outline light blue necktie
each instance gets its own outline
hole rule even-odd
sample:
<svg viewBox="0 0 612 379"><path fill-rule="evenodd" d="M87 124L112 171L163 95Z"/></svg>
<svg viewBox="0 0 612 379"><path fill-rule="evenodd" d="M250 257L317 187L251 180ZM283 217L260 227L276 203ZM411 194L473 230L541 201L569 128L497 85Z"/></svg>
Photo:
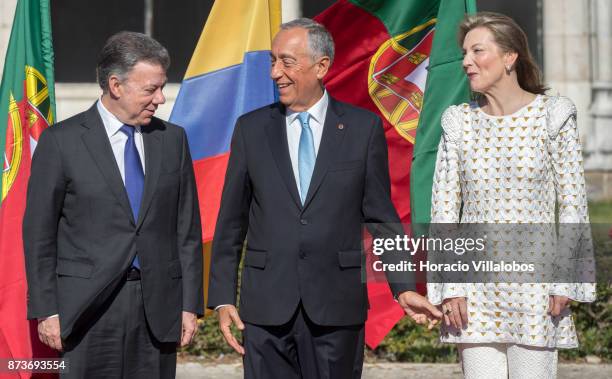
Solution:
<svg viewBox="0 0 612 379"><path fill-rule="evenodd" d="M120 130L127 135L128 138L125 145L124 154L124 166L125 186L135 221L137 221L144 188L144 173L139 154L135 142L134 135L135 129L133 126L123 125ZM133 267L140 269L140 266L138 256L136 255L132 263Z"/></svg>
<svg viewBox="0 0 612 379"><path fill-rule="evenodd" d="M312 131L309 125L309 120L310 114L307 112L302 112L297 116L301 122L302 130L299 141L298 160L298 165L300 189L300 194L302 205L304 204L307 195L315 164L316 157L315 154L314 141Z"/></svg>

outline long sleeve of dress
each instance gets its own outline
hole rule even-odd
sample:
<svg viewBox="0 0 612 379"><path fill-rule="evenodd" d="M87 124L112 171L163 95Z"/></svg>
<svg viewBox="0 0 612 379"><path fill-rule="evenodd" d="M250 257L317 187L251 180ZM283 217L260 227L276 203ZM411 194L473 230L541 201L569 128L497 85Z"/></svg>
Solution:
<svg viewBox="0 0 612 379"><path fill-rule="evenodd" d="M461 192L459 160L459 144L461 129L462 118L460 109L456 106L451 106L443 113L441 121L443 132L439 145L437 155L433 183L432 194L431 223L460 223Z"/></svg>
<svg viewBox="0 0 612 379"><path fill-rule="evenodd" d="M462 110L457 106L451 106L442 114L441 123L443 133L439 144L434 175L432 193L431 222L430 232L434 234L436 229L445 230L445 226L440 224L456 224L460 222L461 196L459 147L462 124ZM432 304L439 304L446 298L466 296L465 283L444 283L436 273L429 274L427 287L428 297ZM430 261L435 261L435 254L445 254L441 252L429 252Z"/></svg>
<svg viewBox="0 0 612 379"><path fill-rule="evenodd" d="M559 97L551 100L548 115L549 150L553 171L553 179L556 195L560 225L558 243L559 259L562 275L559 281L564 281L573 278L572 283L556 283L551 286L550 294L566 296L574 300L582 302L595 301L594 267L593 247L589 222L582 152L578 132L576 117L577 112L573 103L567 97Z"/></svg>

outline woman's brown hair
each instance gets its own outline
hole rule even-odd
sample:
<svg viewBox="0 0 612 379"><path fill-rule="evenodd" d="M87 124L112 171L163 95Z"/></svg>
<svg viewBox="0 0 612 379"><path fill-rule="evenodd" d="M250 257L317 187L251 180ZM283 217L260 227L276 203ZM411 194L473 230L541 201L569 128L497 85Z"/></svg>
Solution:
<svg viewBox="0 0 612 379"><path fill-rule="evenodd" d="M481 27L485 28L491 32L495 41L503 52L514 52L518 54L517 58L514 65L517 75L518 82L521 88L529 92L536 94L544 94L548 88L543 84L541 72L529 50L526 34L524 32L513 19L502 14L491 12L480 12L475 14L466 16L459 26L458 40L461 47L466 35L472 30Z"/></svg>

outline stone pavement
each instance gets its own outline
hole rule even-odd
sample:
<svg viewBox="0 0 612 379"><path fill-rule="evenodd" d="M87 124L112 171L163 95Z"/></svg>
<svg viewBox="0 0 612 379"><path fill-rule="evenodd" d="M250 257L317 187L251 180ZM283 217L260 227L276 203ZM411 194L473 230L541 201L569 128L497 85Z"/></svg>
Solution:
<svg viewBox="0 0 612 379"><path fill-rule="evenodd" d="M458 379L462 378L460 366L456 364L425 364L403 363L365 363L363 379L433 379ZM177 379L205 378L210 379L242 379L242 363L230 363L224 364L187 362L179 364L177 368ZM558 379L612 379L612 364L559 364Z"/></svg>

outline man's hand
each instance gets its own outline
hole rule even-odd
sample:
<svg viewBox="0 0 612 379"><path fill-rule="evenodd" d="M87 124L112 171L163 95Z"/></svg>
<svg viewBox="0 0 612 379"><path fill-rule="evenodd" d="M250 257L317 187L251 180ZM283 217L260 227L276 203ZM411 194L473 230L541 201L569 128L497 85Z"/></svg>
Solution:
<svg viewBox="0 0 612 379"><path fill-rule="evenodd" d="M428 324L428 329L430 330L438 323L442 316L442 313L423 296L413 291L405 291L398 296L398 302L405 312L409 316L418 324Z"/></svg>
<svg viewBox="0 0 612 379"><path fill-rule="evenodd" d="M466 298L464 297L457 297L455 298L448 298L443 300L441 308L444 315L444 321L447 326L453 325L452 326L458 329L462 329L463 327L468 325L467 307Z"/></svg>
<svg viewBox="0 0 612 379"><path fill-rule="evenodd" d="M180 344L180 347L184 347L188 345L192 342L194 336L195 336L197 328L197 315L191 312L183 311L182 314L182 332Z"/></svg>
<svg viewBox="0 0 612 379"><path fill-rule="evenodd" d="M38 335L41 342L46 345L55 350L59 351L63 350L60 334L60 326L59 317L52 317L44 319L38 321Z"/></svg>
<svg viewBox="0 0 612 379"><path fill-rule="evenodd" d="M570 301L569 297L556 295L550 295L549 298L549 305L548 312L551 316L555 317L560 315L563 310L567 307Z"/></svg>
<svg viewBox="0 0 612 379"><path fill-rule="evenodd" d="M217 310L218 314L219 322L219 328L226 342L237 352L242 355L246 354L245 353L244 347L240 345L232 333L230 329L232 323L235 324L238 329L242 331L245 327L238 314L236 307L232 305L224 305Z"/></svg>

